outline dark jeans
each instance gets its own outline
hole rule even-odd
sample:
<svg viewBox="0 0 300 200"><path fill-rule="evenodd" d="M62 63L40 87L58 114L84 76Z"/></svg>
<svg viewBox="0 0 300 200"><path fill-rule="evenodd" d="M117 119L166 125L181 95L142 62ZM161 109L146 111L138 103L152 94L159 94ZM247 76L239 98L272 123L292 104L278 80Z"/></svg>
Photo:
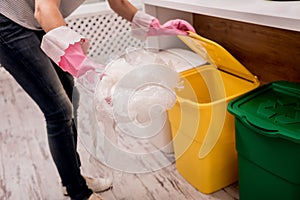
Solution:
<svg viewBox="0 0 300 200"><path fill-rule="evenodd" d="M80 172L80 162L78 154L76 150L77 138L77 133L73 118L74 114L74 110L73 105L79 103L75 101L72 105L72 97L74 86L74 81L71 75L63 71L51 61L43 52L40 48L41 39L44 34L44 31L33 31L22 27L0 14L0 63L14 78L36 103L44 114L47 126L48 140L50 151L62 181L62 184L66 186L69 194L72 199L83 199L88 196L93 192L87 186L85 181Z"/></svg>

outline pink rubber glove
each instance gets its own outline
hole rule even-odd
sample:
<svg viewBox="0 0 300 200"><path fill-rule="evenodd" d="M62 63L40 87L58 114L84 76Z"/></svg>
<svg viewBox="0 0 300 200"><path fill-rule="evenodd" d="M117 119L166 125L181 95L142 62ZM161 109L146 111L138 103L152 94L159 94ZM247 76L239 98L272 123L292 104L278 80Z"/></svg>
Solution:
<svg viewBox="0 0 300 200"><path fill-rule="evenodd" d="M162 25L161 26L159 20L155 18L155 19L152 20L149 30L147 34L149 36L168 35L187 35L187 31L195 32L194 28L187 22L183 20L178 19L174 20L170 20L168 21Z"/></svg>
<svg viewBox="0 0 300 200"><path fill-rule="evenodd" d="M137 12L134 16L132 22L132 35L137 38L143 40L145 40L147 36L151 36L170 35L188 35L187 31L195 32L195 30L192 25L187 22L187 21L179 19L171 20L168 21L162 25L160 23L158 19L141 11L137 11Z"/></svg>
<svg viewBox="0 0 300 200"><path fill-rule="evenodd" d="M99 71L104 70L104 66L96 63L89 59L86 54L89 46L88 40L73 30L66 26L62 26L52 30L45 34L42 40L41 48L59 67L68 72L75 77L78 77L84 74L88 71Z"/></svg>
<svg viewBox="0 0 300 200"><path fill-rule="evenodd" d="M70 44L68 48L66 49L64 54L61 58L58 64L63 70L68 72L75 77L83 76L86 72L91 71L103 71L105 67L105 66L102 65L94 62L85 55L84 53L80 42L76 42L75 44Z"/></svg>
<svg viewBox="0 0 300 200"><path fill-rule="evenodd" d="M65 51L65 53L61 58L61 59L58 64L65 71L69 72L73 76L78 78L77 81L86 89L91 92L94 92L97 83L103 78L104 74L105 66L94 62L85 55L81 46L80 42L76 42L75 44L71 44Z"/></svg>

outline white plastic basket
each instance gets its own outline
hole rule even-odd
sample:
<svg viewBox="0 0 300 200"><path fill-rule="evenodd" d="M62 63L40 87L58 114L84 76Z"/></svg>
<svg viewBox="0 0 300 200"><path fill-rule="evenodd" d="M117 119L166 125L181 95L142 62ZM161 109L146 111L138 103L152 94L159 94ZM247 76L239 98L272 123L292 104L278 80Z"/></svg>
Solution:
<svg viewBox="0 0 300 200"><path fill-rule="evenodd" d="M83 4L69 16L66 20L68 26L82 35L86 37L90 40L90 47L88 55L96 61L102 63L106 62L110 58L118 56L124 53L125 49L131 47L138 48L144 45L145 43L131 36L131 24L127 21L115 13L111 10L106 2L99 2L101 3ZM139 9L142 6L136 5Z"/></svg>

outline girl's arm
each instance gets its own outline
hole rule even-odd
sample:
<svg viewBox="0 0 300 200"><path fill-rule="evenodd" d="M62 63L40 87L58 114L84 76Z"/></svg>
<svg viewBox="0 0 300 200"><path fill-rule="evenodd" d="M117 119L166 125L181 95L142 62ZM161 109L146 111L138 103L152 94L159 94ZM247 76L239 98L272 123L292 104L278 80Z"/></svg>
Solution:
<svg viewBox="0 0 300 200"><path fill-rule="evenodd" d="M133 18L137 11L137 8L131 4L128 0L108 0L108 2L112 10L125 19L131 22Z"/></svg>
<svg viewBox="0 0 300 200"><path fill-rule="evenodd" d="M45 32L48 32L53 29L62 26L66 26L66 23L59 9L60 4L60 0L35 0L35 11L34 16L37 20Z"/></svg>

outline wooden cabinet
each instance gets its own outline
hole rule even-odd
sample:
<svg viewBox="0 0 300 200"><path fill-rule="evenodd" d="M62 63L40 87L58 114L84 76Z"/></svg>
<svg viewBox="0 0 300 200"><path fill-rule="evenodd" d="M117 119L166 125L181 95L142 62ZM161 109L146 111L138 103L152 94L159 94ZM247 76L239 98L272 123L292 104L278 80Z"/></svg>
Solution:
<svg viewBox="0 0 300 200"><path fill-rule="evenodd" d="M248 23L225 19L198 14L193 14L193 24L198 34L199 34L218 43L228 50L231 54L253 73L258 76L259 80L263 83L271 82L277 80L285 80L297 82L300 82L300 32L270 27Z"/></svg>

